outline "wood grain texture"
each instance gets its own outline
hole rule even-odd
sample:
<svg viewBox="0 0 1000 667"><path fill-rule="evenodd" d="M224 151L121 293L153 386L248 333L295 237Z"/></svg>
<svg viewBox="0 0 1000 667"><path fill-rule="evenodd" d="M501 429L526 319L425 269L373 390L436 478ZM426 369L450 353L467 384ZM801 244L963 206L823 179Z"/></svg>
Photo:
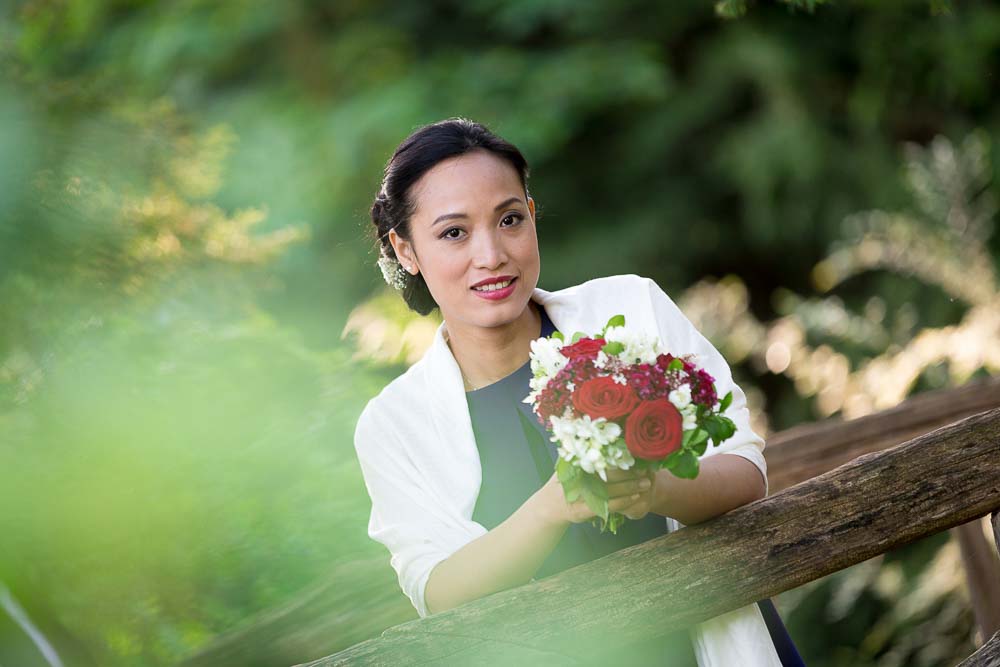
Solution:
<svg viewBox="0 0 1000 667"><path fill-rule="evenodd" d="M960 664L958 667L1000 667L1000 632L998 632L978 650Z"/></svg>
<svg viewBox="0 0 1000 667"><path fill-rule="evenodd" d="M835 418L799 426L774 434L768 438L764 452L768 468L769 490L772 494L833 469L861 455L885 449L964 418L1000 406L1000 378L989 378L954 388L921 393L890 409L848 421Z"/></svg>
<svg viewBox="0 0 1000 667"><path fill-rule="evenodd" d="M967 522L1000 508L1000 410L994 408L883 451L865 454L832 471L706 522L620 551L525 586L491 595L430 617L390 628L380 636L310 665L383 665L432 663L523 664L533 651L555 652L566 658L547 657L554 664L586 664L587 657L606 649L612 636L624 643L664 632L666 628L686 627L819 578L915 540Z"/></svg>
<svg viewBox="0 0 1000 667"><path fill-rule="evenodd" d="M1000 559L992 541L986 537L982 520L977 520L951 529L952 537L958 541L963 562L968 590L978 628L982 638L987 638L1000 630Z"/></svg>

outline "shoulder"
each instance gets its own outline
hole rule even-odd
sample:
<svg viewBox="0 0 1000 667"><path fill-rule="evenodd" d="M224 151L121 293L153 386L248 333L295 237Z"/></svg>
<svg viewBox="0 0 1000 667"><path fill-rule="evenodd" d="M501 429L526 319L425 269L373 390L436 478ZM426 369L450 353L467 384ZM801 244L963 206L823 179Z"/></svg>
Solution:
<svg viewBox="0 0 1000 667"><path fill-rule="evenodd" d="M646 276L630 273L594 278L554 293L568 299L593 300L610 300L622 306L631 304L641 307L649 305L650 301L665 297L669 300L666 294L654 280Z"/></svg>
<svg viewBox="0 0 1000 667"><path fill-rule="evenodd" d="M582 290L607 290L635 288L644 284L651 279L632 273L627 274L618 274L594 278L578 284L576 287Z"/></svg>
<svg viewBox="0 0 1000 667"><path fill-rule="evenodd" d="M649 287L657 285L651 279L631 272L630 274L618 274L594 278L552 293L556 295L570 297L582 297L598 295L628 296L644 294Z"/></svg>
<svg viewBox="0 0 1000 667"><path fill-rule="evenodd" d="M409 422L419 415L419 402L423 393L421 388L425 386L424 373L426 358L421 358L401 374L392 380L367 402L358 417L355 432L355 446L360 447L378 440L387 445L392 433L401 428L405 429Z"/></svg>

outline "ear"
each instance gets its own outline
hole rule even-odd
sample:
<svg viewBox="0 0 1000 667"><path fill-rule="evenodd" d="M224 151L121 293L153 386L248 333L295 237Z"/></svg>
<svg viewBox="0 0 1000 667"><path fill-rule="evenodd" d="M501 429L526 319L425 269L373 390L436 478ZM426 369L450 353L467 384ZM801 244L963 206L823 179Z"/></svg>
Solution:
<svg viewBox="0 0 1000 667"><path fill-rule="evenodd" d="M529 196L527 199L527 205L533 222L536 221L535 210L535 203L532 197Z"/></svg>
<svg viewBox="0 0 1000 667"><path fill-rule="evenodd" d="M394 229L389 229L388 238L396 255L404 269L410 274L415 275L420 270L411 243L400 236Z"/></svg>

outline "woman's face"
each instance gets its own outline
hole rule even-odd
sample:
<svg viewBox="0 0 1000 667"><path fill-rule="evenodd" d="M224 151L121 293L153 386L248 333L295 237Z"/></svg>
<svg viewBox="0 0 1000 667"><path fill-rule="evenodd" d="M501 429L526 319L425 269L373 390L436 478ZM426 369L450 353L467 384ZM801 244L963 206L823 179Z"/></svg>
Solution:
<svg viewBox="0 0 1000 667"><path fill-rule="evenodd" d="M389 239L404 267L409 265L411 273L421 272L446 322L479 327L496 327L512 322L524 312L539 279L540 263L535 224L534 201L526 198L518 174L511 164L487 151L477 150L439 163L425 173L411 188L416 210L410 221L410 242L405 241L392 230ZM484 281L490 284L512 280L508 287L494 291L480 291L473 288Z"/></svg>

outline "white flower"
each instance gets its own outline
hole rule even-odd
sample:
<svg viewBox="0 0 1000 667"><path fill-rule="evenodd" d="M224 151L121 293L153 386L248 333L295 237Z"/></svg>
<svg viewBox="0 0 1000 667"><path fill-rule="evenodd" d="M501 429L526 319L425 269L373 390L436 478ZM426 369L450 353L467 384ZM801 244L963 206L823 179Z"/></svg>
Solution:
<svg viewBox="0 0 1000 667"><path fill-rule="evenodd" d="M529 386L535 394L540 393L547 385L551 378L547 376L537 376L529 379Z"/></svg>
<svg viewBox="0 0 1000 667"><path fill-rule="evenodd" d="M607 363L609 359L608 355L602 350L600 350L595 358L592 363L597 368L604 368Z"/></svg>
<svg viewBox="0 0 1000 667"><path fill-rule="evenodd" d="M696 415L692 414L684 414L683 416L682 427L685 431L693 429L697 427L697 420Z"/></svg>
<svg viewBox="0 0 1000 667"><path fill-rule="evenodd" d="M598 446L606 445L616 440L621 434L621 427L613 421L609 421L602 417L592 420L588 414L578 418L572 417L568 418L552 415L551 420L553 434L559 441L564 443L571 440L592 442Z"/></svg>
<svg viewBox="0 0 1000 667"><path fill-rule="evenodd" d="M691 404L691 388L689 384L683 384L677 388L668 393L668 399L679 411Z"/></svg>
<svg viewBox="0 0 1000 667"><path fill-rule="evenodd" d="M682 427L684 431L697 428L697 407L694 403L690 403L683 408L679 410L682 416Z"/></svg>
<svg viewBox="0 0 1000 667"><path fill-rule="evenodd" d="M550 420L552 435L551 440L559 444L558 450L560 456L571 463L575 463L586 472L598 474L603 480L607 481L605 470L609 467L606 446L620 439L621 435L621 428L617 423L608 421L604 418L592 419L587 415L575 417L567 411L568 416L552 416ZM613 454L615 461L627 462L625 457L619 454Z"/></svg>
<svg viewBox="0 0 1000 667"><path fill-rule="evenodd" d="M620 440L608 446L605 451L605 458L609 466L618 468L624 470L628 470L635 464L635 460L622 440Z"/></svg>
<svg viewBox="0 0 1000 667"><path fill-rule="evenodd" d="M620 373L615 373L612 377L615 382L622 385L627 385L627 379L624 375Z"/></svg>
<svg viewBox="0 0 1000 667"><path fill-rule="evenodd" d="M623 344L624 350L617 356L627 364L641 363L654 364L662 346L657 338L637 330L619 326L608 327L605 333L605 341L610 342L618 342Z"/></svg>
<svg viewBox="0 0 1000 667"><path fill-rule="evenodd" d="M564 342L556 338L543 338L531 340L530 349L531 369L535 378L543 377L546 381L555 375L568 363L568 359L560 352Z"/></svg>

